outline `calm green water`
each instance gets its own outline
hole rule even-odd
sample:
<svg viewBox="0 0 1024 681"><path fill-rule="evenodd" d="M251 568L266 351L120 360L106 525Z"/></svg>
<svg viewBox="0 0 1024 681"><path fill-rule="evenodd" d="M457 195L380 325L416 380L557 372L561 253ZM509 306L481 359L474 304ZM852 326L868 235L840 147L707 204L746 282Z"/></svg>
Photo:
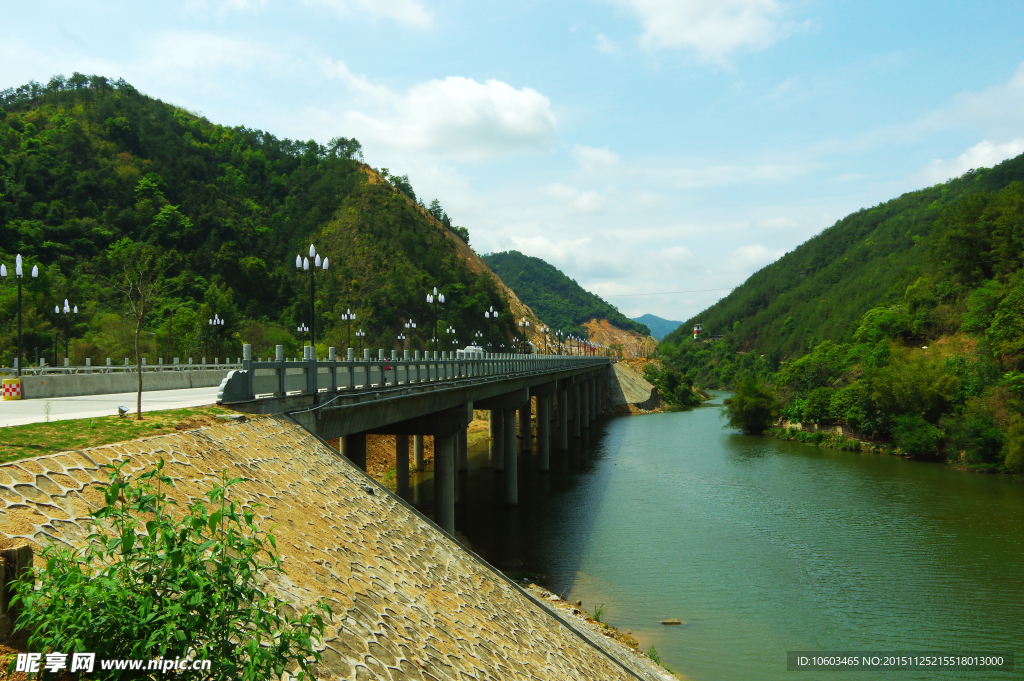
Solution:
<svg viewBox="0 0 1024 681"><path fill-rule="evenodd" d="M988 651L1024 652L1024 484L997 477L962 473L942 466L737 435L723 429L717 401L693 411L601 420L584 443L544 475L521 463L521 504L516 510L499 507L500 492L482 449L477 449L463 484L458 526L490 562L539 574L541 583L592 610L596 603L606 604L606 621L637 636L644 650L654 644L666 664L694 680L796 679L991 679L1024 677L1024 672L786 672L787 650ZM687 621L684 627L663 627L658 620L671 617ZM429 485L421 484L419 493L428 504Z"/></svg>

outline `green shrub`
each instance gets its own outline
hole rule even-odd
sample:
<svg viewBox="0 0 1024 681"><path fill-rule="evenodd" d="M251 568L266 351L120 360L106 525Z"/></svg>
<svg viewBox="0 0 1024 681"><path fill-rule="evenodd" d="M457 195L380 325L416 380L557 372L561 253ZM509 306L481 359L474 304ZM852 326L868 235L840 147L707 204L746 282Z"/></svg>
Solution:
<svg viewBox="0 0 1024 681"><path fill-rule="evenodd" d="M893 430L894 441L903 453L916 457L928 457L936 455L938 446L943 434L941 430L928 422L919 414L908 414L896 418Z"/></svg>
<svg viewBox="0 0 1024 681"><path fill-rule="evenodd" d="M830 420L830 407L834 390L828 387L820 387L811 391L806 401L802 415L802 421L814 423L826 421Z"/></svg>
<svg viewBox="0 0 1024 681"><path fill-rule="evenodd" d="M963 451L963 463L976 465L989 465L999 463L1003 460L1003 448L1006 443L1006 438L995 419L980 399L968 400L967 407L962 415L949 419L949 439L953 449L951 456L956 459Z"/></svg>
<svg viewBox="0 0 1024 681"><path fill-rule="evenodd" d="M257 680L280 677L286 668L299 678L310 678L309 663L320 660L313 643L324 636L324 616L332 615L324 600L298 618L285 613L290 606L263 591L266 578L283 572L274 536L258 529L252 508L240 509L235 501L227 500L228 489L241 479L224 480L190 505L179 521L168 513L174 502L165 495L165 486L173 486L161 463L133 480L122 474L126 461L112 468L102 507L92 513L91 532L84 547L75 550L50 544L42 553L46 566L35 573L36 590L28 579L17 583L15 600L25 607L17 621L17 629L29 632L28 649L40 652L93 652L98 659L188 658L211 661L211 669L199 678ZM135 678L133 671L110 671L108 679Z"/></svg>
<svg viewBox="0 0 1024 681"><path fill-rule="evenodd" d="M747 434L760 434L773 424L777 417L777 406L775 398L770 391L753 377L748 374L737 388L733 396L723 401L726 407L725 416L728 420L728 425L738 429Z"/></svg>

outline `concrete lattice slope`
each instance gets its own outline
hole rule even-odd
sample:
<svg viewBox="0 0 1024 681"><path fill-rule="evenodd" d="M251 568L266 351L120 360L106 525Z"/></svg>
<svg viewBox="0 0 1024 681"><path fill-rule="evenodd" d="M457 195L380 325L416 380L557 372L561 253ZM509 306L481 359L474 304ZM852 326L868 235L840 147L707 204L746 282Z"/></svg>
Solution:
<svg viewBox="0 0 1024 681"><path fill-rule="evenodd" d="M264 505L259 511L263 527L273 526L288 575L272 586L277 593L300 610L324 596L336 614L335 626L329 628L319 679L665 679L639 656L571 628L473 556L326 445L287 419L267 416L255 420L14 462L0 466L0 537L26 539L37 551L46 543L80 544L86 533L88 512L102 500L95 484L108 479L100 464L129 459L132 472L141 472L162 458L167 462L167 472L178 481L173 495L182 506L211 487L226 469L229 476L249 479L231 490L237 500Z"/></svg>

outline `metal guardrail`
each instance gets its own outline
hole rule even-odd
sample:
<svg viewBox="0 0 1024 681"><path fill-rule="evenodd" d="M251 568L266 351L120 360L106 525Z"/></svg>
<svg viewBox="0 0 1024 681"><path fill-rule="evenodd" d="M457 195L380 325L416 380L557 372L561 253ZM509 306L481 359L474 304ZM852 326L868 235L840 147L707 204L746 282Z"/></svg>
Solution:
<svg viewBox="0 0 1024 681"><path fill-rule="evenodd" d="M304 359L287 360L283 356L283 346L278 346L275 360L255 360L251 358L251 346L245 345L240 371L231 372L222 384L218 401L241 401L273 396L326 392L366 390L405 385L418 385L501 375L510 375L608 364L610 360L605 357L495 353L468 351L422 353L405 351L400 359L394 350L388 357L383 349L373 358L368 350L357 360L352 349L348 349L347 359L337 359L335 349L329 349L327 358L317 358L310 347L306 346Z"/></svg>
<svg viewBox="0 0 1024 681"><path fill-rule="evenodd" d="M65 359L65 366L24 366L21 372L22 376L98 374L138 373L138 365L130 364L126 358L123 365L113 363L107 357L107 363L103 365L92 365L90 360L86 360L88 364L81 366L70 366ZM143 373L177 371L222 370L238 369L242 367L242 359L237 359L233 362L227 359L222 362L216 357L212 363L206 362L204 357L201 363L193 363L191 357L187 363L180 363L176 357L172 364L164 364L161 359L157 365L148 365L143 358L142 369ZM17 367L0 367L0 376L13 377L17 375Z"/></svg>

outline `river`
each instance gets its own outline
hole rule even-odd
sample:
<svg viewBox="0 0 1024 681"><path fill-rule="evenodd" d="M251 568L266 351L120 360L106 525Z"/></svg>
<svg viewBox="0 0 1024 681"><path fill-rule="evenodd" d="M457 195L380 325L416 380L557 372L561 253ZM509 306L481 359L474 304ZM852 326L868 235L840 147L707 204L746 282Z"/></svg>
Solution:
<svg viewBox="0 0 1024 681"><path fill-rule="evenodd" d="M645 651L653 644L665 664L694 681L793 678L787 670L787 651L876 651L1021 652L1024 639L1024 484L1001 477L960 472L940 464L908 461L894 457L836 451L762 437L742 436L722 428L720 392L712 402L691 411L601 419L573 452L554 459L550 474L521 462L520 506L509 510L495 503L501 497L483 445L474 447L456 523L481 555L514 575L527 574L590 611L603 603L605 622L632 631ZM1021 678L1015 672L940 671L808 672L796 678L990 679ZM416 495L428 503L430 476L422 476ZM661 626L664 618L681 618L683 626Z"/></svg>

